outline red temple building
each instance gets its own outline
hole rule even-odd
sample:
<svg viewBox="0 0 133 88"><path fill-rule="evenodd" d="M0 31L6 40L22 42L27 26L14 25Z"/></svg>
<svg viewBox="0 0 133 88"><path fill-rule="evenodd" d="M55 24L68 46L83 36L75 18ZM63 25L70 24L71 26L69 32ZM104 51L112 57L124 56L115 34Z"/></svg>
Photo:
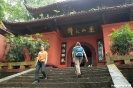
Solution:
<svg viewBox="0 0 133 88"><path fill-rule="evenodd" d="M29 6L25 3L26 8L31 14L35 19L27 22L21 22L15 23L7 22L3 22L7 29L5 29L16 35L23 35L27 34L34 35L35 33L39 33L44 34L44 39L48 39L50 44L50 48L48 51L49 55L48 56L48 64L54 65L54 66L62 68L63 67L68 67L72 66L72 59L71 55L72 49L75 45L76 42L80 42L83 47L84 48L88 58L89 62L87 65L99 66L107 64L106 63L106 59L105 55L107 51L111 53L109 47L109 39L108 35L113 32L112 28L119 28L127 23L130 25L131 30L133 30L133 0L70 0L62 2L61 2L38 8L33 8ZM43 17L38 16L43 13ZM59 11L57 12L59 13L54 12L53 10ZM3 57L1 53L0 58ZM84 62L82 65L84 66ZM30 58L25 58L28 59Z"/></svg>

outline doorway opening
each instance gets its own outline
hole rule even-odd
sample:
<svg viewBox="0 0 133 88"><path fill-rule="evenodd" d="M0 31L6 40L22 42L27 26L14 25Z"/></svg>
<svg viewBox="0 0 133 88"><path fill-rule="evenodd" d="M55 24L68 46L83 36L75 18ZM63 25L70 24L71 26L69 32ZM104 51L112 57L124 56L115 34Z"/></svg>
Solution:
<svg viewBox="0 0 133 88"><path fill-rule="evenodd" d="M92 55L91 50L86 46L82 45L83 49L84 47L84 51L85 51L87 56L88 62L85 61L85 57L84 56L82 62L80 66L82 67L87 66L92 64L92 57L91 59Z"/></svg>
<svg viewBox="0 0 133 88"><path fill-rule="evenodd" d="M88 59L88 63L83 62L86 60L84 58L83 61L81 65L81 67L86 66L90 66L88 65L95 66L97 65L96 54L94 47L90 44L86 42L80 42L82 47L83 47L87 55ZM68 51L67 56L67 66L70 67L74 67L74 63L72 61L72 50L75 45L76 44L73 44Z"/></svg>

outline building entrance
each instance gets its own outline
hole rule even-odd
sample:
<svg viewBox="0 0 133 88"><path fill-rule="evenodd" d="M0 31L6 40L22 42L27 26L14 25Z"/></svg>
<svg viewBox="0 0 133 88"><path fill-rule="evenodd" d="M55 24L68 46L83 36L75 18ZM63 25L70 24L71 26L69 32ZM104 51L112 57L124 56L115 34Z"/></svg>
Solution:
<svg viewBox="0 0 133 88"><path fill-rule="evenodd" d="M91 51L87 46L83 45L82 46L84 49L86 53L88 60L88 62L86 64L85 58L84 56L82 62L80 66L82 67L86 67L87 66L92 65L92 55ZM74 63L72 61L71 63L71 67L74 67Z"/></svg>
<svg viewBox="0 0 133 88"><path fill-rule="evenodd" d="M87 64L85 61L85 57L84 56L81 64L81 67L84 66L92 65L92 55L91 51L88 47L83 45L82 47L83 47L86 53L88 60Z"/></svg>
<svg viewBox="0 0 133 88"><path fill-rule="evenodd" d="M95 61L96 57L95 58L96 54L95 56L95 50L94 49L91 45L87 43L82 43L81 41L81 45L84 49L86 53L88 60L87 64L85 61L85 57L84 56L82 62L80 66L82 67L86 67L90 65L91 65L95 66L96 62L95 64L96 59ZM74 67L74 63L72 61L72 50L75 45L73 45L69 50L68 55L68 59L67 57L68 63L68 67Z"/></svg>

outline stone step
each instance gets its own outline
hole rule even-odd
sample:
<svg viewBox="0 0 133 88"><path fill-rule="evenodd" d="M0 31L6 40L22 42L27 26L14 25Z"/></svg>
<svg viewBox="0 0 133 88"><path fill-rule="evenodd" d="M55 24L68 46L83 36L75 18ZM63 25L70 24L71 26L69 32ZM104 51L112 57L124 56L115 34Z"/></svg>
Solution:
<svg viewBox="0 0 133 88"><path fill-rule="evenodd" d="M41 81L37 84L32 84L32 83L34 80L35 74L35 70L22 75L16 77L9 80L3 81L5 82L0 83L0 88L111 88L112 83L112 79L110 75L107 67L105 66L101 66L103 67L81 67L81 74L82 72L81 78L76 78L75 72L75 68L74 67L66 68L47 68L46 71L48 78L49 79L43 79L39 78L39 81ZM40 78L42 75L40 70L39 75Z"/></svg>
<svg viewBox="0 0 133 88"><path fill-rule="evenodd" d="M57 69L44 69L47 71L51 71L49 72L54 71L54 72L63 71L74 71L76 69L65 69L67 70L61 69L63 70L59 69L61 70ZM87 68L89 69L79 69L82 71L87 71L85 70L90 71L105 71L109 69L91 69Z"/></svg>
<svg viewBox="0 0 133 88"><path fill-rule="evenodd" d="M133 78L133 73L121 73L127 78Z"/></svg>
<svg viewBox="0 0 133 88"><path fill-rule="evenodd" d="M102 73L98 74L92 74L86 73L82 73L82 76L89 77L99 77L106 76L110 76L110 74L109 73L105 73L101 74ZM73 73L69 74L61 73L57 73L59 74L52 73L54 74L46 74L49 76L58 76L62 77L67 76L65 77L71 76L75 76L77 74ZM34 77L36 75L34 74L28 74L19 76L17 77ZM42 76L42 73L39 73L39 76Z"/></svg>
<svg viewBox="0 0 133 88"><path fill-rule="evenodd" d="M106 80L110 80L112 78L108 76L98 77L85 77L81 76L81 78L77 79L79 78L74 77L70 77L64 78L66 77L60 77L56 78L54 75L53 77L49 78L51 77L48 77L48 80L84 80L82 79L88 80L86 79L90 80L94 80L96 81L99 80L103 80L101 79ZM34 77L30 78L32 77L29 77L25 78L27 77L23 78L25 77L22 77L18 78L10 79L9 82L12 81L16 80L14 81L20 80L18 81L30 80L34 80ZM39 78L41 81L41 79L43 80L45 79Z"/></svg>
<svg viewBox="0 0 133 88"><path fill-rule="evenodd" d="M105 66L94 66L90 67L79 67L82 69L88 69L86 68L95 69L100 69L98 68L103 69L107 69L109 67ZM45 67L48 69L65 69L63 70L68 69L75 69L75 67L69 67L57 68L49 68Z"/></svg>
<svg viewBox="0 0 133 88"><path fill-rule="evenodd" d="M127 65L122 65L118 66L119 69L123 75L128 81L131 85L132 87L133 85L133 73L132 75L133 71L133 65L125 64Z"/></svg>
<svg viewBox="0 0 133 88"><path fill-rule="evenodd" d="M56 76L52 75L48 75L48 78L51 79L65 78L76 78L76 75L72 74L74 75L58 75ZM90 74L92 75L86 74L80 76L83 78L87 78L96 77L110 77L110 74L107 74L103 75L105 74L101 75L94 75ZM12 79L34 79L35 75L34 76L28 75L30 76L19 76ZM42 74L40 74L39 77L42 77Z"/></svg>
<svg viewBox="0 0 133 88"><path fill-rule="evenodd" d="M131 64L120 64L122 65L118 65L116 66L120 69L127 68L133 68L133 65Z"/></svg>
<svg viewBox="0 0 133 88"><path fill-rule="evenodd" d="M49 71L50 70L57 71L61 71L62 69L62 71L75 70L75 67L69 67L71 68L67 67L69 68L47 68L45 69ZM101 67L81 67L81 70L108 70L108 68L106 67L102 68L104 67L99 68Z"/></svg>
<svg viewBox="0 0 133 88"><path fill-rule="evenodd" d="M61 83L40 83L36 84L22 83L7 83L9 84L5 83L0 84L0 88L4 88L11 87L9 88L13 87L12 88L16 87L27 88L109 88L111 83L109 82L65 82Z"/></svg>
<svg viewBox="0 0 133 88"><path fill-rule="evenodd" d="M51 76L52 74L52 76L65 75L75 75L75 72L69 73L48 73L46 72L47 75ZM110 74L108 72L104 73L99 73L101 72L97 73L99 72L86 73L82 72L82 75L87 74L89 75L94 74L100 74L98 75L106 74ZM28 76L29 74L23 74L23 76ZM32 74L31 73L30 76L34 76L35 74L36 73ZM42 73L39 73L40 76Z"/></svg>
<svg viewBox="0 0 133 88"><path fill-rule="evenodd" d="M95 66L91 67L79 67L82 69L89 69L87 68L92 69L108 69L107 66ZM57 69L61 70L70 69L75 69L75 67L68 67L64 68L46 68L49 69Z"/></svg>
<svg viewBox="0 0 133 88"><path fill-rule="evenodd" d="M75 72L75 70L71 71L46 71L47 74L55 75L62 74L74 74ZM81 69L81 73L84 74L95 74L93 73L98 74L110 73L108 71L108 70L101 71L103 70L99 71L87 71L89 70L83 71ZM35 71L33 71L31 72L23 75L31 74L29 75L34 75L35 73ZM40 72L41 74L41 71Z"/></svg>
<svg viewBox="0 0 133 88"><path fill-rule="evenodd" d="M86 78L54 78L56 79L52 78L50 79L49 77L46 81L46 79L38 79L42 82L47 82L45 83L50 82L48 83L55 82L99 82L108 81L112 81L111 78L112 77L90 77ZM19 79L17 78L15 79L11 79L7 81L6 81L3 83L7 82L5 83L14 82L30 82L34 81L34 78L23 78Z"/></svg>
<svg viewBox="0 0 133 88"><path fill-rule="evenodd" d="M127 78L128 81L132 83L133 83L133 78Z"/></svg>
<svg viewBox="0 0 133 88"><path fill-rule="evenodd" d="M62 74L54 75L48 74L46 75L50 78L75 78L76 76L74 73L72 74ZM101 74L97 75L87 74L82 74L81 76L85 78L88 77L107 77L111 75L109 74ZM36 75L35 74L33 75L24 75L16 77L17 78L28 78L26 77L31 78L32 78ZM44 75L40 74L39 73L39 77L42 77Z"/></svg>
<svg viewBox="0 0 133 88"><path fill-rule="evenodd" d="M63 74L71 74L75 73L75 70L71 71L46 71L47 74L56 74L54 75ZM102 71L91 71L85 70L87 71L81 71L82 74L95 74L93 73L98 74L110 73L107 71L109 70L104 71L106 70ZM35 71L33 71L31 72L24 75L28 75L27 74L34 75L35 73ZM40 72L41 74L41 71Z"/></svg>
<svg viewBox="0 0 133 88"><path fill-rule="evenodd" d="M129 82L131 85L132 87L133 85L133 78L126 78Z"/></svg>
<svg viewBox="0 0 133 88"><path fill-rule="evenodd" d="M74 71L75 71L75 69L71 69L73 70L45 70L48 72L62 72L71 71L69 72ZM96 71L94 72L99 71L108 71L106 70L99 70L101 69L96 70L86 69L84 70L80 70L83 71Z"/></svg>

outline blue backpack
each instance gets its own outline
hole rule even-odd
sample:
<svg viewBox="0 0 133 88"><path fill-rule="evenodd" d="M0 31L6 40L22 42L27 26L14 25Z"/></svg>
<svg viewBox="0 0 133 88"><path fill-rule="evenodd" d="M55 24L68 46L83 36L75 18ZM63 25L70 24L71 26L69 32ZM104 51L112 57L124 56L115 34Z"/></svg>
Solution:
<svg viewBox="0 0 133 88"><path fill-rule="evenodd" d="M74 47L76 48L75 55L77 57L83 57L83 48L81 47Z"/></svg>

